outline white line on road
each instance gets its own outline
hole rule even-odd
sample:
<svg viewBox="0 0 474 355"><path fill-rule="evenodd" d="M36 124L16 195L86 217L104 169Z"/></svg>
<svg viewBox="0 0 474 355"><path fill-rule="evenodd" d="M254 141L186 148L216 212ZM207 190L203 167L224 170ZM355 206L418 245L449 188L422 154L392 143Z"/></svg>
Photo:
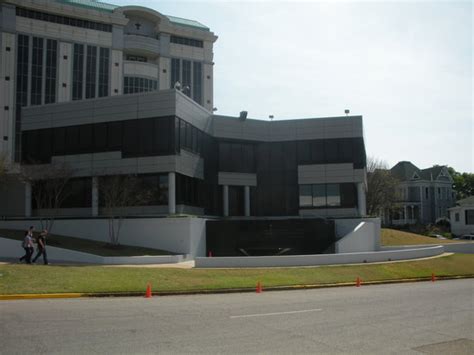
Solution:
<svg viewBox="0 0 474 355"><path fill-rule="evenodd" d="M240 318L258 317L267 316L282 315L291 314L304 313L313 312L322 311L322 309L310 309L306 310L293 311L283 312L278 312L270 313L256 314L242 315L230 316L231 319Z"/></svg>

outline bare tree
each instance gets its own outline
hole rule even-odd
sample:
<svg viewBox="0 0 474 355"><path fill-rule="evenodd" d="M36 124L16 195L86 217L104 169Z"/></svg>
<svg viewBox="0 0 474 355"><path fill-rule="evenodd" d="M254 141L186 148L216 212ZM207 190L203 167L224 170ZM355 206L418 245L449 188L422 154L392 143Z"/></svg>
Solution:
<svg viewBox="0 0 474 355"><path fill-rule="evenodd" d="M399 182L391 173L387 165L384 161L371 157L367 158L367 181L368 185L367 200L367 211L369 215L378 215L381 210L385 210L387 208L391 208L396 200L396 188Z"/></svg>
<svg viewBox="0 0 474 355"><path fill-rule="evenodd" d="M101 177L99 184L100 194L103 200L106 214L108 218L109 230L109 238L112 246L119 246L119 241L120 231L123 224L124 218L127 212L126 207L141 205L148 203L151 199L154 192L143 189L138 178L134 176L126 175L117 175L113 176Z"/></svg>
<svg viewBox="0 0 474 355"><path fill-rule="evenodd" d="M38 210L48 210L48 213L41 215L41 224L42 228L51 231L53 227L55 219L63 202L70 194L66 187L73 175L73 171L69 165L65 163L52 163L48 165L21 165L19 177L21 181L31 186L32 198Z"/></svg>

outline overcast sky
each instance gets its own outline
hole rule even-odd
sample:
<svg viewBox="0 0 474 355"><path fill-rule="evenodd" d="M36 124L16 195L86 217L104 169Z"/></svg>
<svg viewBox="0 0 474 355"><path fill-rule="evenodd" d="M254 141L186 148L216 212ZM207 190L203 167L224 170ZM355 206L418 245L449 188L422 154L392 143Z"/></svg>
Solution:
<svg viewBox="0 0 474 355"><path fill-rule="evenodd" d="M162 13L196 20L208 26L219 37L214 47L214 104L219 114L236 116L241 110L247 110L251 118L267 119L270 114L279 119L335 116L342 115L347 107L352 114L363 115L367 155L387 161L390 167L402 160L409 160L420 168L427 168L435 164L448 165L462 172L474 172L473 138L474 134L472 73L473 57L473 6L471 1L365 1L361 2L351 1L227 1L105 0L118 5L138 5L150 7Z"/></svg>

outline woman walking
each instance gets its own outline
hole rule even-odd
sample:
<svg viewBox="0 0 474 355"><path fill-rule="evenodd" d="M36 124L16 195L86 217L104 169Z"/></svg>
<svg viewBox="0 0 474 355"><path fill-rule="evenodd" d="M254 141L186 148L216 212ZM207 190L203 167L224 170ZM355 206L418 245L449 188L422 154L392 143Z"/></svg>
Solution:
<svg viewBox="0 0 474 355"><path fill-rule="evenodd" d="M31 264L31 257L34 251L32 233L31 227L30 230L25 232L24 241L23 239L22 246L25 251L25 255L20 258L20 262L24 260L27 264Z"/></svg>

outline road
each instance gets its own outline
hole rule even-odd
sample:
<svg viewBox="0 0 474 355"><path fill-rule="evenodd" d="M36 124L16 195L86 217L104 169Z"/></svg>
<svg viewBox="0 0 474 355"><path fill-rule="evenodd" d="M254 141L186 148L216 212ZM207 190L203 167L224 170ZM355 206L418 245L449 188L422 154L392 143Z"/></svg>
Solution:
<svg viewBox="0 0 474 355"><path fill-rule="evenodd" d="M474 353L473 280L452 280L446 281L308 290L236 294L155 297L151 299L139 298L115 298L0 301L0 354L41 354L72 353L76 354L213 353L391 353L417 354L424 353Z"/></svg>

